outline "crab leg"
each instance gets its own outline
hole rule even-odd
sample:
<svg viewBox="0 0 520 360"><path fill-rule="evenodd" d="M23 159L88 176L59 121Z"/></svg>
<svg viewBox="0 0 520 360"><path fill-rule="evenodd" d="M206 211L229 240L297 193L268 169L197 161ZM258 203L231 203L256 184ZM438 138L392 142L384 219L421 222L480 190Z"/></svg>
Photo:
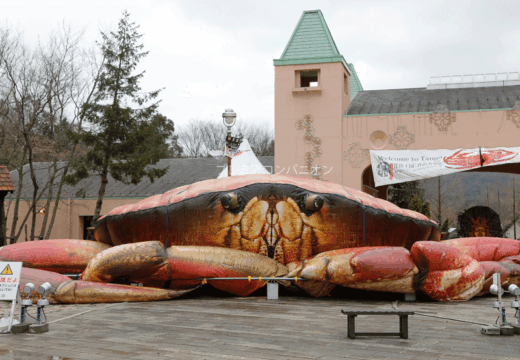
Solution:
<svg viewBox="0 0 520 360"><path fill-rule="evenodd" d="M0 261L12 261L23 262L24 267L34 268L51 271L59 273L79 273L83 271L91 259L97 254L111 246L96 241L56 239L54 240L47 240L18 243L0 247Z"/></svg>
<svg viewBox="0 0 520 360"><path fill-rule="evenodd" d="M288 270L285 266L274 260L265 256L245 251L215 247L191 246L172 246L167 250L172 273L172 281L171 286L182 288L190 284L201 282L186 279L221 277L277 277L287 275ZM265 281L231 280L209 281L211 285L221 290L240 296L247 296L265 285Z"/></svg>
<svg viewBox="0 0 520 360"><path fill-rule="evenodd" d="M71 280L61 284L56 290L53 295L54 299L60 303L73 303L77 304L92 303L132 302L141 302L150 301L167 300L181 296L191 291L193 289L180 291L138 286L81 281L75 281Z"/></svg>

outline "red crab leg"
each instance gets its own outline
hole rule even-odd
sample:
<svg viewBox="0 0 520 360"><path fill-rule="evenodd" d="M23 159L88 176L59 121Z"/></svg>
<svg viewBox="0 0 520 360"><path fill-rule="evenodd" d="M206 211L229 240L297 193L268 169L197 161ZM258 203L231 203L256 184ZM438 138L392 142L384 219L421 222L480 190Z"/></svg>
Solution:
<svg viewBox="0 0 520 360"><path fill-rule="evenodd" d="M83 271L89 262L95 255L111 246L96 241L80 240L54 239L56 240L46 240L18 243L0 247L0 261L14 261L23 262L24 267L34 268L51 271L59 273L79 273Z"/></svg>
<svg viewBox="0 0 520 360"><path fill-rule="evenodd" d="M60 303L73 303L77 304L90 303L134 302L138 302L166 300L181 296L192 290L177 291L173 290L153 288L140 286L136 286L80 281L76 281L70 280L60 285L53 294L54 299Z"/></svg>
<svg viewBox="0 0 520 360"><path fill-rule="evenodd" d="M480 263L469 256L462 253L459 249L444 243L425 241L419 241L414 244L410 252L414 261L421 273L421 279L417 285L427 295L433 299L439 301L457 301L468 300L480 292L483 288L485 275L483 266Z"/></svg>

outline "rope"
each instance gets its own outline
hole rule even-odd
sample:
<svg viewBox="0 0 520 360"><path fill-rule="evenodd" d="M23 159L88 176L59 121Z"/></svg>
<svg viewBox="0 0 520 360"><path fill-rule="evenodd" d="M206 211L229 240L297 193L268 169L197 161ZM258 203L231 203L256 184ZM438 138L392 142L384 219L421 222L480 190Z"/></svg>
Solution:
<svg viewBox="0 0 520 360"><path fill-rule="evenodd" d="M414 310L414 314L421 316L423 316L437 318L449 320L462 322L480 325L489 326L495 326L493 325L487 324L469 321L451 318L438 316L432 315L416 312ZM392 305L393 308L397 310L399 300L396 300Z"/></svg>
<svg viewBox="0 0 520 360"><path fill-rule="evenodd" d="M108 305L108 306L91 309L80 313L69 316L59 319L52 321L47 324L50 324L55 323L60 321L74 317L79 316L86 313L97 310L107 309L107 308L119 305L126 304L126 302L122 302L124 303L119 303Z"/></svg>

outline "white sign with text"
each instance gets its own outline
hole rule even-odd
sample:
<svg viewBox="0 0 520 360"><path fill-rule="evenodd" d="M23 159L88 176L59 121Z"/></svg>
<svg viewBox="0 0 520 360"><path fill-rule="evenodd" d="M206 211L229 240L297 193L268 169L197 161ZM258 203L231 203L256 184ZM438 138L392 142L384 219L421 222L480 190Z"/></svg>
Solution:
<svg viewBox="0 0 520 360"><path fill-rule="evenodd" d="M16 300L18 288L20 283L20 278L22 266L23 262L0 262L0 300Z"/></svg>
<svg viewBox="0 0 520 360"><path fill-rule="evenodd" d="M447 150L443 149L433 150L408 150L370 151L372 169L376 187L379 186L419 180L440 176L472 169L479 167L499 165L509 163L516 163L520 162L520 147L514 148L485 148L463 149Z"/></svg>

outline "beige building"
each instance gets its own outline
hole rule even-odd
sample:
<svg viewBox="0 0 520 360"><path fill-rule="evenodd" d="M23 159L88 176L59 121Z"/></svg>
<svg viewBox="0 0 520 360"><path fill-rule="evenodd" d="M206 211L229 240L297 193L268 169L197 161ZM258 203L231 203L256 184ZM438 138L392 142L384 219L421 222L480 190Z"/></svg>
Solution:
<svg viewBox="0 0 520 360"><path fill-rule="evenodd" d="M347 63L339 51L320 10L303 13L281 57L275 60L275 173L319 178L364 191L380 198L386 199L388 186L375 188L370 161L369 150L423 150L492 147L515 147L520 145L520 79L518 73L489 74L432 78L427 86L422 88L379 90L364 91L352 63ZM487 166L485 171L497 171L519 174L520 168L518 164Z"/></svg>

